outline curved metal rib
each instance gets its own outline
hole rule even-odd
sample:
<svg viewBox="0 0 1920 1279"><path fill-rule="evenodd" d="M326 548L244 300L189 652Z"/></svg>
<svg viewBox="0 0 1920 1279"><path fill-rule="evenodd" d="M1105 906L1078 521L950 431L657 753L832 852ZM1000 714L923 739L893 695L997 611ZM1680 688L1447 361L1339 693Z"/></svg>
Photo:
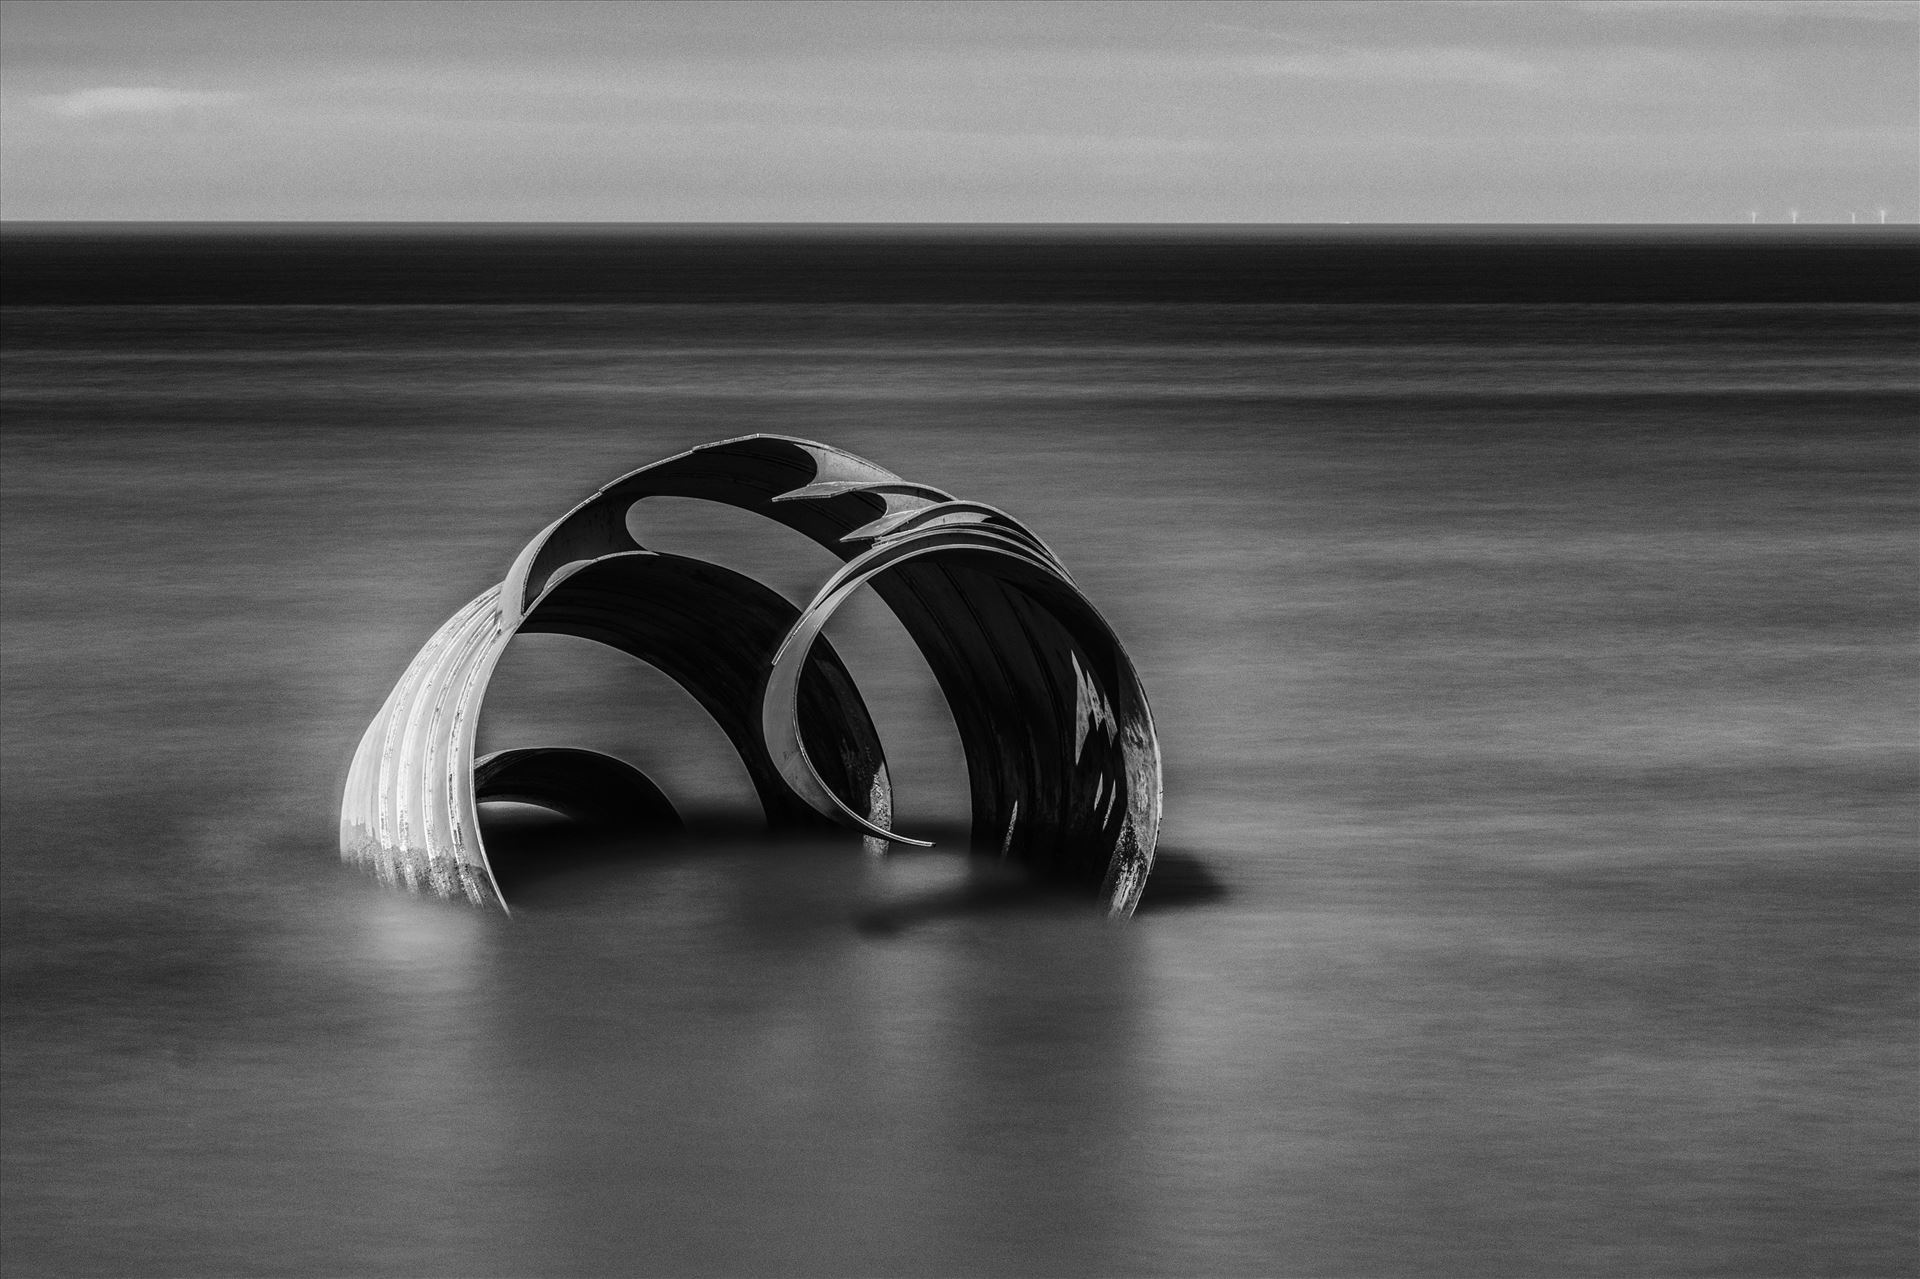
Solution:
<svg viewBox="0 0 1920 1279"><path fill-rule="evenodd" d="M715 720L743 759L771 828L790 829L828 825L785 786L758 730L758 707L766 657L799 616L794 606L767 587L735 571L696 559L648 552L629 552L598 559L555 581L518 627L523 632L565 633L606 643L658 668L686 689ZM876 729L842 661L825 649L807 668L803 695L811 747L822 762L826 786L865 813L877 808L880 821L890 814L890 787Z"/></svg>
<svg viewBox="0 0 1920 1279"><path fill-rule="evenodd" d="M342 857L368 866L386 882L429 888L446 897L458 891L478 905L500 900L479 844L472 800L472 729L476 718L468 690L485 684L480 672L490 671L508 635L497 585L478 596L445 624L413 660L364 735L352 763L342 804L340 842Z"/></svg>
<svg viewBox="0 0 1920 1279"><path fill-rule="evenodd" d="M510 638L521 631L572 634L610 644L660 669L685 687L714 718L741 754L774 829L825 826L827 822L782 783L757 728L765 656L798 617L797 609L770 589L733 570L682 557L633 550L570 566L526 612L510 622L502 605L504 587L491 588L451 618L418 654L363 737L351 767L342 806L340 845L343 858L367 865L387 882L504 907L478 827L474 732L489 678ZM891 820L891 788L876 728L839 656L823 649L802 682L809 741L829 786L876 825Z"/></svg>
<svg viewBox="0 0 1920 1279"><path fill-rule="evenodd" d="M909 485L890 471L834 447L789 437L756 434L706 445L638 469L608 484L552 524L521 553L503 584L505 597L527 608L566 563L639 548L626 526L627 511L644 498L658 496L708 499L763 515L796 530L845 559L853 552L838 540L852 530L888 513L954 499L939 489Z"/></svg>
<svg viewBox="0 0 1920 1279"><path fill-rule="evenodd" d="M1151 867L1161 810L1161 779L1156 735L1137 675L1106 621L1029 541L984 524L970 528L930 527L888 539L835 574L805 609L776 654L761 715L768 748L795 792L865 828L858 815L845 810L814 771L801 737L796 691L808 654L834 611L864 584L883 574L938 571L954 591L943 596L926 589L915 600L927 610L910 629L919 637L931 619L944 642L922 650L953 703L974 791L974 839L1052 879L1075 883L1095 893L1117 915L1131 914Z"/></svg>

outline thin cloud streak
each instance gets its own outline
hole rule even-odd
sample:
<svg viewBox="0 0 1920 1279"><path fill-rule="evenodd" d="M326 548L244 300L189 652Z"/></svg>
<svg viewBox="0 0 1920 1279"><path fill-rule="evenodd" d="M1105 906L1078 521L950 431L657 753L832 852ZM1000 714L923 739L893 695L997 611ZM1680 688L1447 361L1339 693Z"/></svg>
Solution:
<svg viewBox="0 0 1920 1279"><path fill-rule="evenodd" d="M165 116L191 110L232 106L243 100L246 95L234 92L183 89L152 86L101 86L76 90L65 93L37 95L30 99L33 106L45 113L69 120L87 120L116 116Z"/></svg>
<svg viewBox="0 0 1920 1279"><path fill-rule="evenodd" d="M1880 17L1800 7L1789 30L1695 4L1588 13L1571 5L874 5L860 6L320 5L202 7L151 0L119 10L48 5L7 9L5 111L0 113L0 216L312 217L1053 220L1715 221L1763 204L1828 198L1888 204L1909 221L1919 177L1915 68Z"/></svg>

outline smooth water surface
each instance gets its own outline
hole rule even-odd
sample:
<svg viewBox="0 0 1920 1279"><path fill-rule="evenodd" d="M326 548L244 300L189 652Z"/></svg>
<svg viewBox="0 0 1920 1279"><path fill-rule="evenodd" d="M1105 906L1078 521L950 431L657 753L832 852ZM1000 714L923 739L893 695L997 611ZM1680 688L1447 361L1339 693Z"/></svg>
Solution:
<svg viewBox="0 0 1920 1279"><path fill-rule="evenodd" d="M8 1274L1899 1274L1915 1267L1915 309L1872 305L789 305L12 307L4 326L4 1258ZM523 813L493 828L523 871L512 919L386 892L335 861L336 796L354 740L418 645L559 511L621 472L697 443L759 430L818 438L1022 517L1052 544L1129 646L1151 696L1167 765L1162 860L1139 917L1118 927L965 859L963 763L926 672L877 604L849 612L835 637L874 704L895 770L901 827L936 833L939 849L871 861L853 840L775 847L754 837L745 776L684 695L640 665L563 637L518 640L490 698L482 748L555 741L615 751L643 767L696 817L694 839L540 866L562 835ZM650 544L723 558L803 596L829 561L782 530L670 504L636 518Z"/></svg>

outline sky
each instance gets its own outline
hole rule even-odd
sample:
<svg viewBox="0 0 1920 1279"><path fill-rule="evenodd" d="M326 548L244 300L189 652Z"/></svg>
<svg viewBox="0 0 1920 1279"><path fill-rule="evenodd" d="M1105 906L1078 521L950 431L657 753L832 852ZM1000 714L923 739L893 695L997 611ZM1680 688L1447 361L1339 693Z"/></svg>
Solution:
<svg viewBox="0 0 1920 1279"><path fill-rule="evenodd" d="M1351 3L938 3L590 3L175 0L93 3L10 0L0 6L0 218L19 219L611 221L1266 222L1831 222L1920 220L1920 4L1743 0Z"/></svg>

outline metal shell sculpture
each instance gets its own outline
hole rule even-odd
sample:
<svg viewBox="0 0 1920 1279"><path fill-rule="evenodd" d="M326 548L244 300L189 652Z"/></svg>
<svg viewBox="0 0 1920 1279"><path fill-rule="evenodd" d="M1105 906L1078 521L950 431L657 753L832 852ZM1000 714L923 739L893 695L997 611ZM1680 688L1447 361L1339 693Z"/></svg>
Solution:
<svg viewBox="0 0 1920 1279"><path fill-rule="evenodd" d="M480 833L478 804L508 798L637 831L677 828L673 805L637 768L600 753L544 746L475 757L476 726L489 679L509 640L520 632L566 633L610 644L674 678L710 713L740 754L773 829L839 825L862 831L872 845L925 842L893 832L891 785L875 726L847 669L821 633L836 609L864 584L878 592L916 643L949 703L968 764L974 844L1095 895L1114 916L1132 913L1152 864L1161 810L1161 766L1150 712L1136 672L1114 633L1042 540L1006 512L901 477L838 448L794 438L759 434L705 445L622 476L569 511L528 543L502 580L456 612L419 651L366 731L352 760L341 809L341 856L371 868L384 880L504 908ZM710 500L761 514L809 537L845 561L803 609L747 576L708 562L645 550L627 529L634 504L659 496Z"/></svg>

